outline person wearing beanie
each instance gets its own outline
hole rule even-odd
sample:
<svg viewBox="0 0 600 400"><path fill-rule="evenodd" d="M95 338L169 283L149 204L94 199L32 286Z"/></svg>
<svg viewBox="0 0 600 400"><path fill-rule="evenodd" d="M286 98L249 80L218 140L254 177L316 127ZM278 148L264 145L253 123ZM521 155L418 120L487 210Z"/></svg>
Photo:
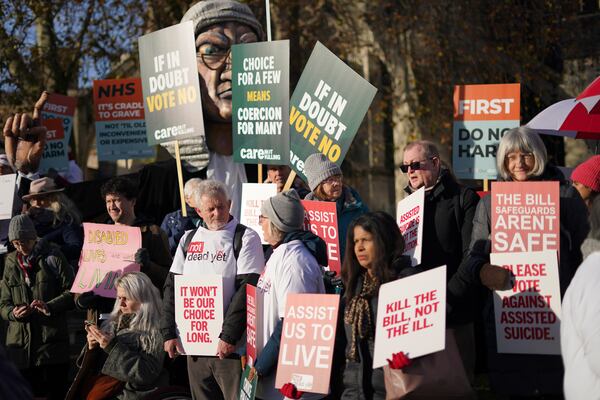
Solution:
<svg viewBox="0 0 600 400"><path fill-rule="evenodd" d="M596 155L591 157L576 167L571 174L571 179L573 184L590 210L594 199L600 192L600 155Z"/></svg>
<svg viewBox="0 0 600 400"><path fill-rule="evenodd" d="M244 164L235 163L233 159L232 116L231 45L256 42L264 40L264 33L260 23L247 5L234 0L204 0L194 4L183 16L181 23L189 21L193 22L197 55L197 62L205 130L205 136L178 141L183 167L192 175L187 178L196 177L217 180L225 183L228 188L232 202L231 214L238 219L240 218L242 184L248 181ZM162 146L175 158L175 147L173 143L163 143ZM255 174L256 168L247 170L249 174Z"/></svg>
<svg viewBox="0 0 600 400"><path fill-rule="evenodd" d="M342 261L345 254L347 235L347 229L351 222L363 214L369 211L368 207L364 203L356 190L349 186L343 184L343 175L340 167L336 164L332 162L324 155L320 153L316 153L309 156L305 161L304 174L306 175L309 187L311 191L305 198L307 200L328 201L332 201L336 203L338 227L338 233L340 248L340 257Z"/></svg>
<svg viewBox="0 0 600 400"><path fill-rule="evenodd" d="M70 292L74 277L73 270L58 247L43 239L38 238L33 221L26 215L19 215L12 218L9 225L9 239L16 250L6 255L3 278L0 282L0 317L9 323L6 340L6 349L9 357L32 387L35 397L46 397L50 399L63 399L66 392L69 367L69 341L66 312L74 307L73 296Z"/></svg>
<svg viewBox="0 0 600 400"><path fill-rule="evenodd" d="M321 267L327 265L327 253L324 241L309 231L304 231L304 209L297 193L293 188L273 196L262 203L259 219L265 240L273 247L273 251L257 284L257 288L263 295L262 309L257 311L257 316L263 319L262 341L265 345L258 358L253 364L250 378L259 375L256 397L265 400L280 400L286 396L275 388L275 378L287 295L291 293L325 293ZM303 393L302 399L318 399L325 396L321 394Z"/></svg>
<svg viewBox="0 0 600 400"><path fill-rule="evenodd" d="M187 356L187 365L190 388L194 399L212 399L237 400L239 385L231 383L241 380L240 349L245 349L246 338L244 334L246 330L246 284L256 285L260 275L264 268L264 258L260 237L255 231L239 223L230 213L231 202L226 187L223 183L212 180L203 180L193 190L193 198L196 211L202 219L202 224L196 229L185 232L180 241L164 287L163 310L161 318L161 329L164 342L164 349L172 359L184 352L178 338L179 330L176 323L175 312L175 275L194 275L202 280L204 274L221 276L223 287L223 323L217 341L216 353L208 356Z"/></svg>

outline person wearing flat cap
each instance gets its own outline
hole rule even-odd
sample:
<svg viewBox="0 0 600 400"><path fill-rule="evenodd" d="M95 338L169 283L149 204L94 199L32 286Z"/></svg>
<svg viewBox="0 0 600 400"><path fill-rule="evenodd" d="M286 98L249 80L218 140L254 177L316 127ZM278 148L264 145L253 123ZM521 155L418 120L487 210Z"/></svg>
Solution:
<svg viewBox="0 0 600 400"><path fill-rule="evenodd" d="M338 226L338 233L340 248L340 259L344 256L345 252L347 231L348 227L352 221L361 215L369 211L368 207L364 203L356 190L349 186L343 183L343 176L341 168L336 164L332 162L324 155L320 153L316 153L309 156L305 162L304 173L307 178L309 187L311 191L305 198L306 200L329 201L336 203Z"/></svg>
<svg viewBox="0 0 600 400"><path fill-rule="evenodd" d="M63 193L64 189L57 187L53 179L45 177L31 182L28 194L22 197L23 201L30 204L27 214L32 220L39 236L57 245L72 266L76 268L79 260L84 238L83 230L81 224L81 216L75 204Z"/></svg>
<svg viewBox="0 0 600 400"><path fill-rule="evenodd" d="M189 173L201 173L195 177L217 180L226 184L231 195L232 205L232 214L239 220L242 184L248 181L244 165L233 162L232 117L232 95L231 46L235 44L263 41L264 35L262 27L248 6L233 0L206 0L195 3L185 14L180 22L193 21L197 56L197 66L199 77L205 129L205 138L184 139L179 142L182 164ZM175 158L175 148L173 143L164 143L162 146Z"/></svg>
<svg viewBox="0 0 600 400"><path fill-rule="evenodd" d="M310 231L304 231L304 209L297 193L293 188L270 198L262 204L259 220L265 239L274 249L258 282L257 287L263 294L263 309L256 312L263 318L263 342L265 346L258 358L254 363L251 375L259 374L256 397L265 400L284 398L284 394L275 388L275 377L287 294L293 293L325 293L321 267L327 265L327 254L325 242ZM308 393L303 398L320 398L324 395Z"/></svg>
<svg viewBox="0 0 600 400"><path fill-rule="evenodd" d="M66 312L74 307L73 295L69 292L74 278L72 269L58 247L42 238L38 238L33 222L27 215L18 215L11 219L9 227L9 238L16 250L6 256L5 269L0 285L0 317L9 323L6 340L6 348L9 358L13 361L30 384L36 397L46 397L50 399L63 399L66 392L69 367L69 338L67 325Z"/></svg>

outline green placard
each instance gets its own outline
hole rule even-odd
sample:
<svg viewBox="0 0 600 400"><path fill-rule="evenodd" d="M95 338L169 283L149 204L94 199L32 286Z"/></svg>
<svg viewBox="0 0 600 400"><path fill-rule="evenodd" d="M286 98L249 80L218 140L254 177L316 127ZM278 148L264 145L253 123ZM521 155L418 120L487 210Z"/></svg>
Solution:
<svg viewBox="0 0 600 400"><path fill-rule="evenodd" d="M303 173L304 162L309 155L320 152L328 156L329 160L340 166L376 93L377 89L364 79L319 42L317 42L290 101L290 165L302 178L307 179Z"/></svg>
<svg viewBox="0 0 600 400"><path fill-rule="evenodd" d="M287 123L289 115L289 40L232 45L232 99L233 113L232 118L234 161L246 163L289 164L289 127Z"/></svg>
<svg viewBox="0 0 600 400"><path fill-rule="evenodd" d="M238 398L240 400L254 400L256 392L258 378L256 375L252 381L248 380L248 376L251 368L247 363L241 378L239 391Z"/></svg>

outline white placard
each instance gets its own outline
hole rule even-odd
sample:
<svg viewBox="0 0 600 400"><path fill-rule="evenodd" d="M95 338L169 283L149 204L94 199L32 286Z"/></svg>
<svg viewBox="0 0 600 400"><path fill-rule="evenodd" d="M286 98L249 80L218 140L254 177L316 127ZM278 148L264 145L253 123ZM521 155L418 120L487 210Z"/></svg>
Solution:
<svg viewBox="0 0 600 400"><path fill-rule="evenodd" d="M405 244L405 250L403 254L411 257L411 263L413 267L420 264L421 260L423 237L423 227L424 209L425 189L423 187L398 203L397 210L397 223L404 238Z"/></svg>
<svg viewBox="0 0 600 400"><path fill-rule="evenodd" d="M446 295L446 265L434 269L381 285L379 292L373 368L378 368L388 364L386 359L392 358L392 354L402 351L412 359L445 349Z"/></svg>
<svg viewBox="0 0 600 400"><path fill-rule="evenodd" d="M262 202L277 194L277 184L273 183L264 184L254 183L243 183L242 190L242 202L240 223L244 224L254 230L258 233L263 244L267 244L264 239L262 229L259 223L259 219Z"/></svg>
<svg viewBox="0 0 600 400"><path fill-rule="evenodd" d="M492 264L511 269L514 276L515 285L512 289L494 292L494 306L496 329L497 347L499 353L538 354L560 354L560 333L561 301L557 254L556 251L543 251L539 252L507 253L492 253L489 260Z"/></svg>
<svg viewBox="0 0 600 400"><path fill-rule="evenodd" d="M0 175L0 193L3 193L0 197L0 220L11 219L12 215L13 207L14 195L16 187L15 185L16 179L16 174L11 174L7 175Z"/></svg>
<svg viewBox="0 0 600 400"><path fill-rule="evenodd" d="M178 336L186 355L196 355L215 356L223 322L223 284L221 275L211 274L205 274L199 275L189 274L187 275L175 275L175 315Z"/></svg>

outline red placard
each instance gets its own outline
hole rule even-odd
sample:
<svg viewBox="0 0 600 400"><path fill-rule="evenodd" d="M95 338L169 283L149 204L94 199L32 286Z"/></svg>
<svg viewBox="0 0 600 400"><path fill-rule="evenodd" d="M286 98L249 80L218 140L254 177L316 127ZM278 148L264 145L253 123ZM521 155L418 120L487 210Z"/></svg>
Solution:
<svg viewBox="0 0 600 400"><path fill-rule="evenodd" d="M519 252L527 252L551 250L560 250L560 209L559 182L493 182L492 187L491 211L492 215L492 253Z"/></svg>
<svg viewBox="0 0 600 400"><path fill-rule="evenodd" d="M49 119L45 119L42 124L47 128L46 139L47 141L58 140L64 139L64 133L63 120L56 118Z"/></svg>
<svg viewBox="0 0 600 400"><path fill-rule="evenodd" d="M77 104L77 99L73 97L57 94L52 93L48 95L47 100L42 109L43 112L61 115L66 116L73 116L75 112L76 102Z"/></svg>
<svg viewBox="0 0 600 400"><path fill-rule="evenodd" d="M95 108L95 118L96 122L103 121L128 120L140 120L144 119L144 108L141 81L141 78L129 78L125 79L97 80L93 82L93 96Z"/></svg>
<svg viewBox="0 0 600 400"><path fill-rule="evenodd" d="M341 273L341 257L339 249L339 238L336 206L336 202L326 202L306 200L301 200L305 210L305 230L309 230L324 240L327 245L328 267L338 275Z"/></svg>

